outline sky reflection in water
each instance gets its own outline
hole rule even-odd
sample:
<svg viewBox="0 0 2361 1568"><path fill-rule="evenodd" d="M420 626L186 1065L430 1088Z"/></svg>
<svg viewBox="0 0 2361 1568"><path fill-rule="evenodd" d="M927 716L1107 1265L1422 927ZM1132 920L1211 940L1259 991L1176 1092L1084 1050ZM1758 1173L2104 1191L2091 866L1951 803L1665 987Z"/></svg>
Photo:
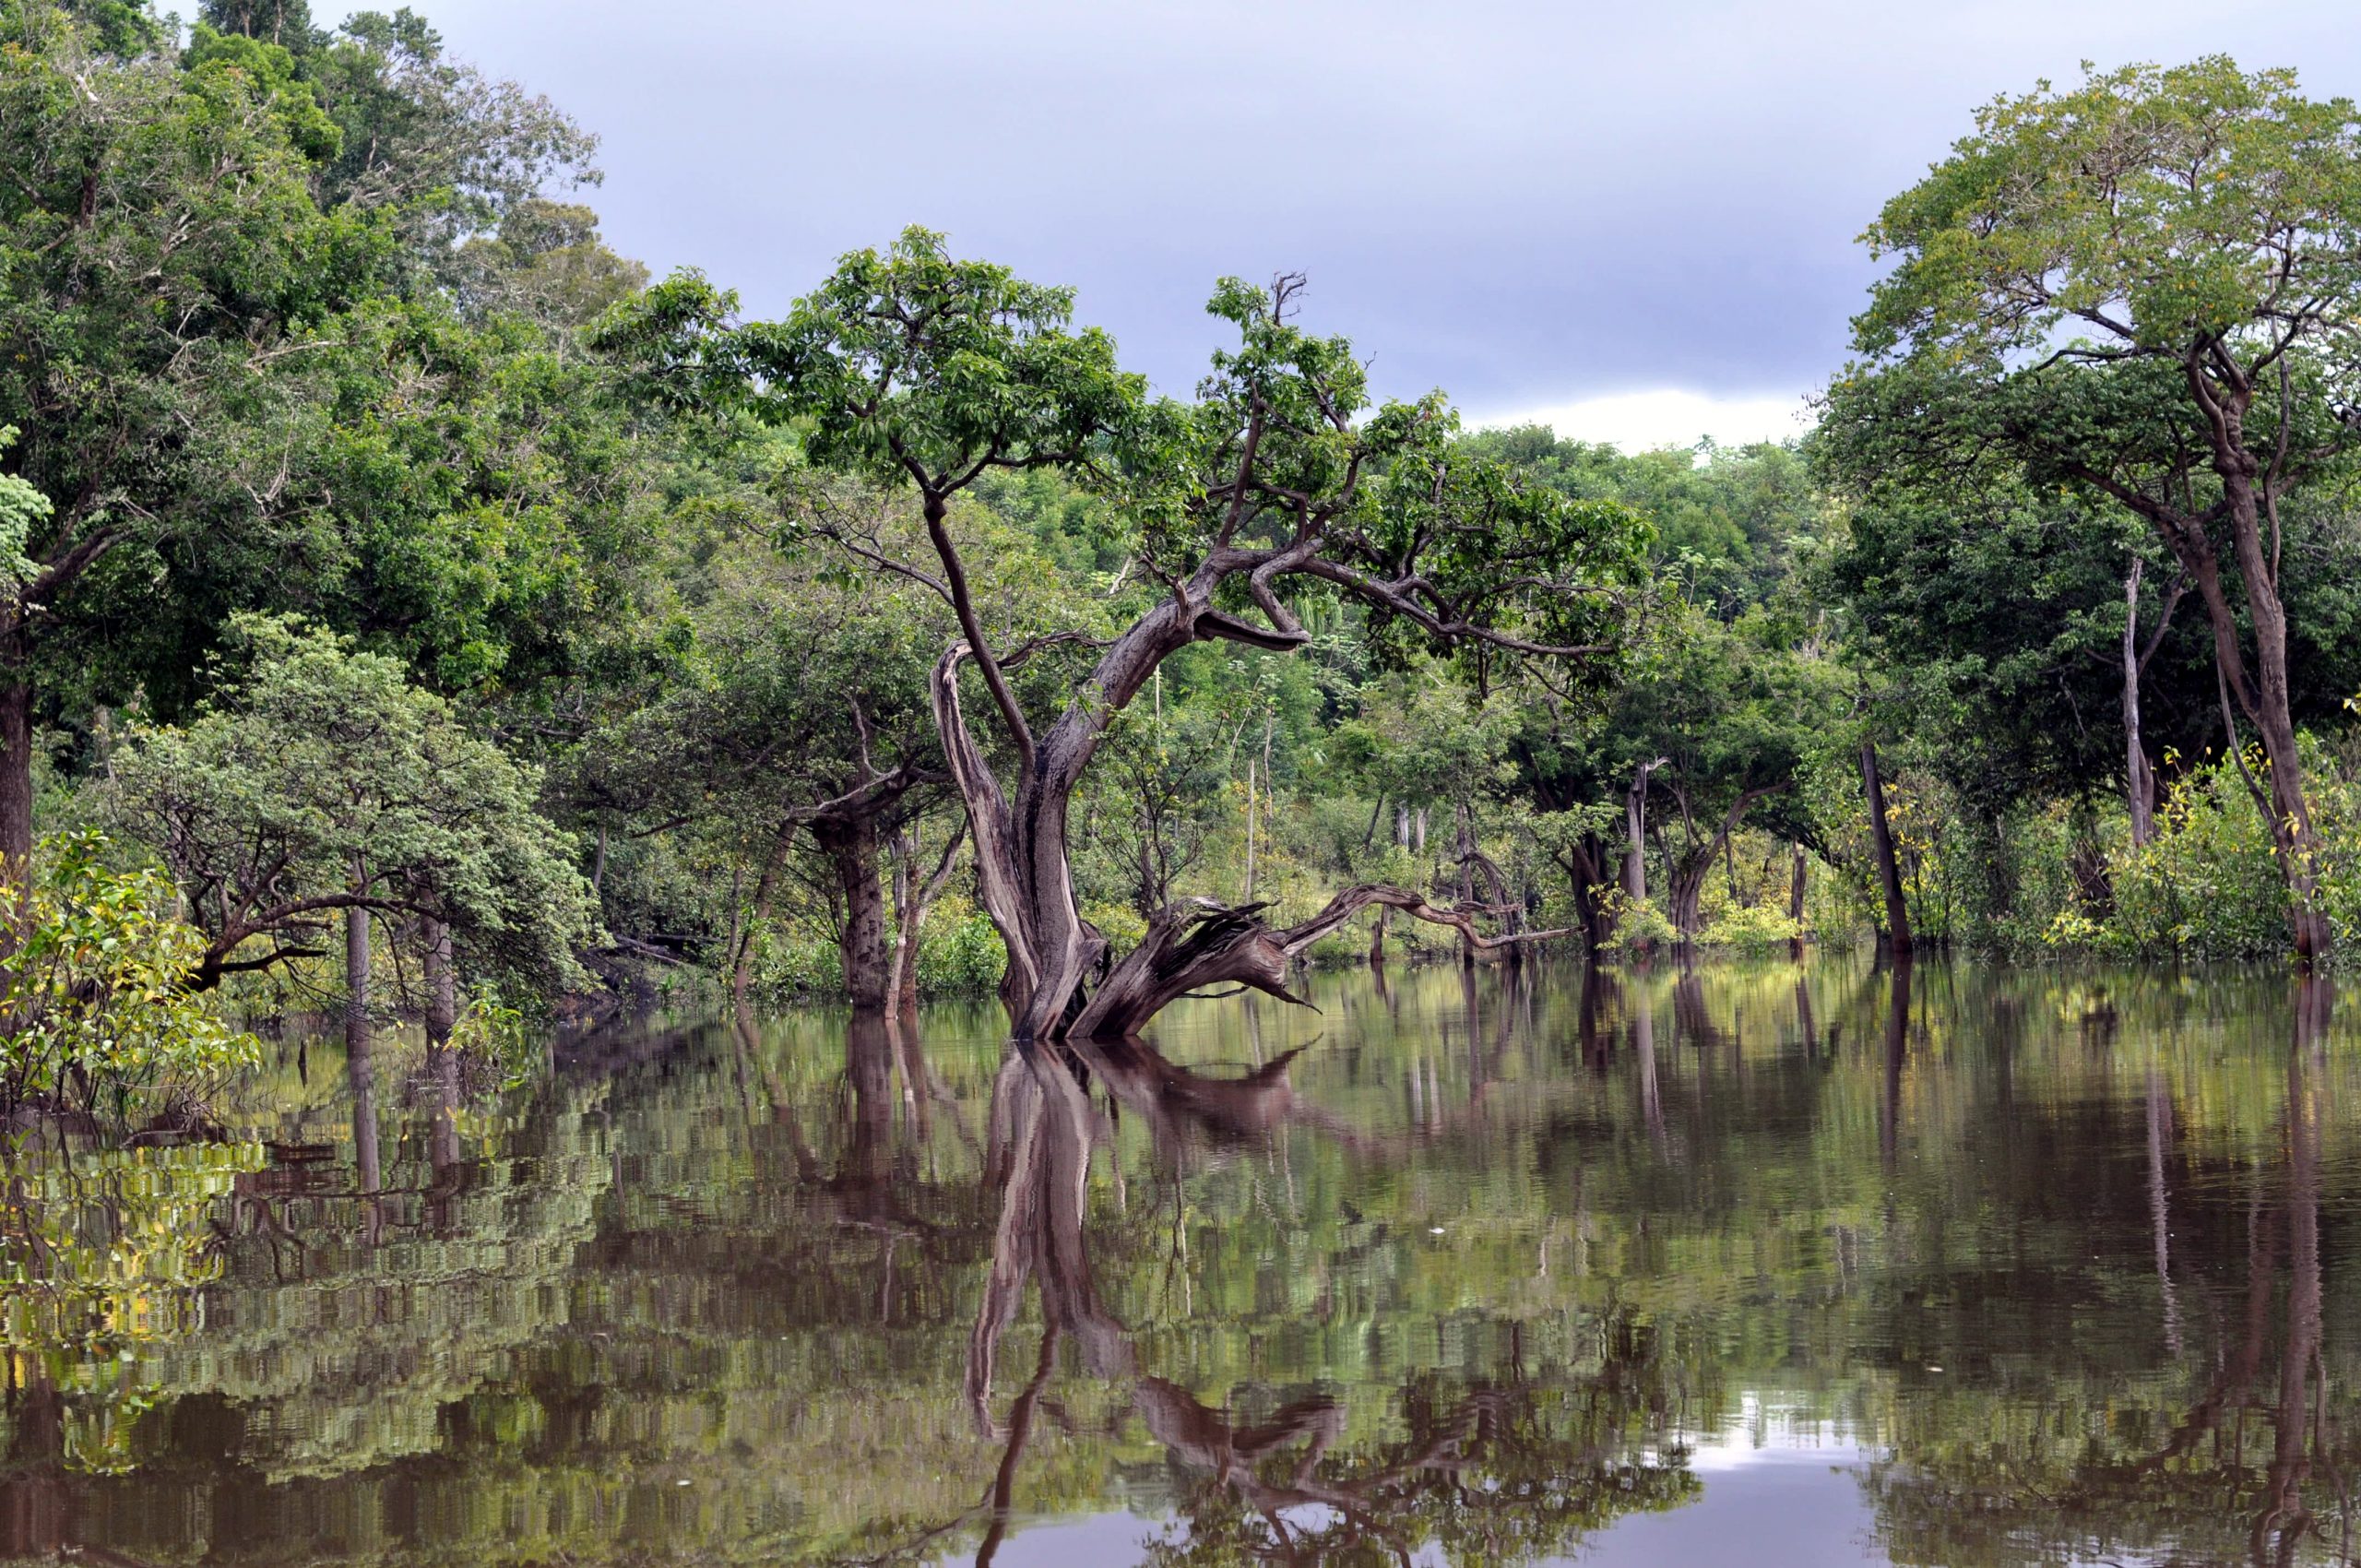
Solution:
<svg viewBox="0 0 2361 1568"><path fill-rule="evenodd" d="M0 1557L164 1563L986 1562L2334 1562L2347 1556L2361 1308L2345 1275L2361 1183L2351 1038L2324 981L1919 965L1906 979L1836 958L1526 978L1444 968L1316 978L1320 1015L1240 1001L1185 1004L1141 1043L1059 1058L1005 1051L993 1009L930 1009L912 1025L816 1016L639 1029L558 1044L547 1080L483 1093L389 1039L355 1072L339 1047L290 1042L240 1118L252 1138L212 1149L12 1158L0 1218Z"/></svg>

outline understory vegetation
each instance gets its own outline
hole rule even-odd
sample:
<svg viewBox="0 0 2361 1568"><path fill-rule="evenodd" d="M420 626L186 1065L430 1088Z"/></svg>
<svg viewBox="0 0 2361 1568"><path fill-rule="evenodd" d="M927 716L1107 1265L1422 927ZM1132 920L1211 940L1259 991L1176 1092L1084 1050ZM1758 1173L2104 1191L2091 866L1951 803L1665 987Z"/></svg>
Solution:
<svg viewBox="0 0 2361 1568"><path fill-rule="evenodd" d="M900 1006L925 993L999 994L1020 1037L1133 1030L1175 995L1233 983L1285 993L1296 966L1434 955L1505 962L1541 940L1601 953L1880 940L2053 956L2328 960L2361 935L2361 427L2351 352L2361 320L2361 113L2223 60L2121 70L2002 101L1865 236L1888 267L1807 431L1789 443L1626 452L1541 428L1468 430L1442 394L1389 401L1300 278L1205 280L1227 341L1192 398L1157 398L1062 288L1026 281L920 228L848 255L777 321L749 320L720 279L649 277L599 236L595 138L544 99L454 61L421 18L204 3L189 27L117 0L0 0L0 817L8 1024L0 1106L169 1123L243 1058L240 1023L343 1006L350 1028L412 1018L442 1047L470 1019L688 995Z"/></svg>

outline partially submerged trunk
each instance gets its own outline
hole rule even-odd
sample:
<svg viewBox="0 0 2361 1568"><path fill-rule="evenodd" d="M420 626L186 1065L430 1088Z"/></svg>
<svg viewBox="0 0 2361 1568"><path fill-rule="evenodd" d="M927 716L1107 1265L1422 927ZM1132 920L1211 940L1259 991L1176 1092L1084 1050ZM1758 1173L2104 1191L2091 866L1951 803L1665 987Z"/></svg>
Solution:
<svg viewBox="0 0 2361 1568"><path fill-rule="evenodd" d="M369 1045L368 991L371 980L370 911L357 903L345 910L346 964L347 992L344 1006L344 1024L349 1052L365 1053ZM353 892L356 897L367 891L366 870L356 855L352 866Z"/></svg>
<svg viewBox="0 0 2361 1568"><path fill-rule="evenodd" d="M1912 934L1888 813L1886 794L1874 741L1864 739L1859 754L1874 860L1886 913L1885 938L1897 957L1906 957L1912 951Z"/></svg>
<svg viewBox="0 0 2361 1568"><path fill-rule="evenodd" d="M1792 859L1788 907L1788 916L1796 930L1790 943L1792 954L1801 956L1804 947L1803 925L1807 888L1807 866L1805 850L1801 843L1791 841Z"/></svg>
<svg viewBox="0 0 2361 1568"><path fill-rule="evenodd" d="M1612 940L1613 921L1610 900L1605 896L1608 890L1610 857L1605 839L1594 833L1586 833L1560 851L1552 850L1553 856L1567 873L1586 954L1596 956Z"/></svg>
<svg viewBox="0 0 2361 1568"><path fill-rule="evenodd" d="M1667 851L1669 919L1685 942L1691 940L1703 930L1702 892L1717 857L1727 866L1732 837L1752 804L1774 791L1772 788L1743 789L1710 837L1696 842L1685 789L1676 778L1676 791L1688 848L1677 857ZM1735 873L1729 870L1733 903L1737 903Z"/></svg>
<svg viewBox="0 0 2361 1568"><path fill-rule="evenodd" d="M878 862L878 832L875 818L864 814L843 820L823 820L813 824L813 835L835 873L844 902L843 923L839 946L841 969L848 1001L858 1011L882 1010L888 1002L889 961L885 912Z"/></svg>
<svg viewBox="0 0 2361 1568"><path fill-rule="evenodd" d="M754 890L752 911L733 911L730 981L734 1004L743 1007L751 980L754 942L759 929L768 921L776 897L776 892L794 836L796 824L791 820L777 830Z"/></svg>

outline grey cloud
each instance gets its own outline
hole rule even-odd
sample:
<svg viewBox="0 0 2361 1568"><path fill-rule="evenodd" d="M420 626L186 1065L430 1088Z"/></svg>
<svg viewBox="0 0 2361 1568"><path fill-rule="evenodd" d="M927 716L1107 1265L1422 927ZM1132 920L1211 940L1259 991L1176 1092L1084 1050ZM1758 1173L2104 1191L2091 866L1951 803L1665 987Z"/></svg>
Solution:
<svg viewBox="0 0 2361 1568"><path fill-rule="evenodd" d="M2315 94L2361 91L2361 42L2344 0L2201 6L2180 0L1987 0L1966 5L1506 4L963 4L956 0L626 6L616 0L426 0L455 51L549 93L604 137L608 184L596 196L611 243L660 269L692 264L741 291L753 312L777 312L846 249L883 243L909 221L949 231L957 247L1080 289L1083 315L1117 333L1128 360L1175 391L1191 386L1216 336L1200 307L1216 276L1308 270L1313 323L1350 333L1389 393L1444 386L1465 403L1513 407L1665 385L1732 395L1807 387L1835 367L1871 267L1852 239L1887 196L1942 153L1980 101L2100 64L2233 52L2247 65L2295 64Z"/></svg>

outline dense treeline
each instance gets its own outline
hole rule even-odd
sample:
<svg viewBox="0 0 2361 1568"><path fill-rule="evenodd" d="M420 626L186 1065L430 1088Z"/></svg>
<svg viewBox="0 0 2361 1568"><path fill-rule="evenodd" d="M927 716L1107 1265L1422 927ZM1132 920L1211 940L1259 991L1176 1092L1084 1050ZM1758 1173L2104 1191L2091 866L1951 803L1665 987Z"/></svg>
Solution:
<svg viewBox="0 0 2361 1568"><path fill-rule="evenodd" d="M1193 398L1157 399L1071 301L918 231L848 258L778 322L742 320L730 293L691 273L656 283L599 239L594 137L550 102L455 61L409 11L322 23L298 1L208 0L186 30L118 0L0 0L0 851L13 867L12 948L41 954L45 909L169 943L190 987L262 1012L355 997L354 1016L414 1011L439 1044L510 1007L662 982L894 1004L927 989L998 992L1021 1035L1127 1033L1177 994L1237 983L1286 993L1295 965L1421 943L1504 963L1544 936L1607 948L1881 939L2181 956L2325 956L2361 921L2360 554L2349 354L2361 302L2361 153L2354 109L2213 59L2002 101L1869 232L1889 271L1809 433L1790 444L1627 454L1541 429L1464 431L1443 398L1381 403L1347 340L1311 332L1302 279L1216 284L1210 307L1231 336ZM66 1096L73 1017L133 984L30 959L12 969L14 1016L56 1049L11 1069L10 1101Z"/></svg>

